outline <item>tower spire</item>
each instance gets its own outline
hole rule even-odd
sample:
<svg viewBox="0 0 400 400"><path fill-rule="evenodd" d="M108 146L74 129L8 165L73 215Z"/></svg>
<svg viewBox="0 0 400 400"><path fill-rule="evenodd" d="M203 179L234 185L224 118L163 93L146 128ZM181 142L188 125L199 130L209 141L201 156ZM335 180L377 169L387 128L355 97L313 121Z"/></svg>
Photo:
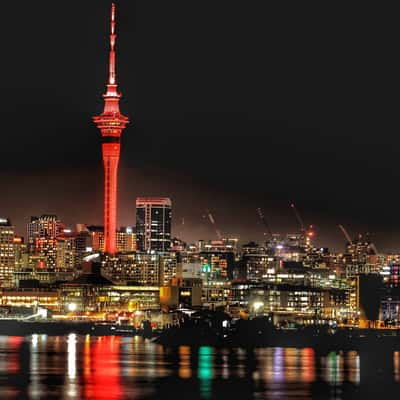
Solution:
<svg viewBox="0 0 400 400"><path fill-rule="evenodd" d="M110 38L109 69L106 93L103 94L104 102L104 111L99 115L92 118L101 132L102 142L102 151L104 171L104 252L111 254L115 254L117 250L116 240L117 218L117 193L118 167L120 152L120 139L122 132L130 120L119 111L119 101L121 96L117 88L115 61L116 27L116 8L113 2L111 9L111 25Z"/></svg>
<svg viewBox="0 0 400 400"><path fill-rule="evenodd" d="M110 44L109 65L109 74L108 85L112 85L116 84L116 79L115 58L115 46L116 38L115 27L116 23L115 16L115 3L112 3L111 10L111 19L110 40Z"/></svg>
<svg viewBox="0 0 400 400"><path fill-rule="evenodd" d="M119 108L118 101L121 95L118 91L116 75L116 55L115 51L116 41L116 8L115 3L112 3L111 9L110 32L110 39L109 62L109 69L107 85L106 92L103 96L105 99L105 105L104 112L119 112Z"/></svg>

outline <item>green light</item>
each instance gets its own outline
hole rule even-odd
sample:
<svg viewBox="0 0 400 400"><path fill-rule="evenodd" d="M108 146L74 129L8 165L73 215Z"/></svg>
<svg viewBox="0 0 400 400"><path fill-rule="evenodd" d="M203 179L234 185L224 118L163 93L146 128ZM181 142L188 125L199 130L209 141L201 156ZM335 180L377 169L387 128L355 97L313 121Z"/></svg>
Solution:
<svg viewBox="0 0 400 400"><path fill-rule="evenodd" d="M211 398L211 381L213 377L213 373L212 362L213 361L212 348L207 346L203 346L199 348L198 377L200 381L200 389L201 397L205 399Z"/></svg>
<svg viewBox="0 0 400 400"><path fill-rule="evenodd" d="M203 272L209 273L210 271L211 273L211 267L208 263L204 265L203 268Z"/></svg>

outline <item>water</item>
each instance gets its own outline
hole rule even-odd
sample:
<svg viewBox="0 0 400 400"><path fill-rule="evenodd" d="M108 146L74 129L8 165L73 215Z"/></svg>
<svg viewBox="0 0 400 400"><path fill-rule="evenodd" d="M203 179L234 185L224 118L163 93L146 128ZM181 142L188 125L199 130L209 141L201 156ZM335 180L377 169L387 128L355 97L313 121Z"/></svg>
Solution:
<svg viewBox="0 0 400 400"><path fill-rule="evenodd" d="M0 399L102 399L106 400L129 399L255 399L372 399L383 393L387 399L391 394L400 393L400 353L378 349L368 349L360 354L355 351L319 354L311 348L265 348L252 350L238 349L218 349L210 347L191 348L185 346L175 349L168 349L137 337L130 338L77 336L73 335L58 337L35 335L27 337L0 337Z"/></svg>

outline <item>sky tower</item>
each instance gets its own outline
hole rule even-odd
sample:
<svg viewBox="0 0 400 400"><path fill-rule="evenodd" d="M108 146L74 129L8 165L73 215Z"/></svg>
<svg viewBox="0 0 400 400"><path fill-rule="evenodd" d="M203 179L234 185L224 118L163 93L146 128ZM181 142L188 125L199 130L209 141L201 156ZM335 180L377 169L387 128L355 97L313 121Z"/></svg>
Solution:
<svg viewBox="0 0 400 400"><path fill-rule="evenodd" d="M115 254L116 250L117 192L117 183L118 167L120 151L120 138L122 131L126 126L129 121L127 117L121 114L119 108L119 100L121 95L118 91L116 75L115 60L115 46L116 38L115 27L116 23L115 18L115 5L113 2L111 10L111 25L110 42L109 65L109 73L106 93L103 95L104 101L104 110L100 115L93 117L94 122L100 130L102 139L102 151L104 171L104 251L111 254Z"/></svg>

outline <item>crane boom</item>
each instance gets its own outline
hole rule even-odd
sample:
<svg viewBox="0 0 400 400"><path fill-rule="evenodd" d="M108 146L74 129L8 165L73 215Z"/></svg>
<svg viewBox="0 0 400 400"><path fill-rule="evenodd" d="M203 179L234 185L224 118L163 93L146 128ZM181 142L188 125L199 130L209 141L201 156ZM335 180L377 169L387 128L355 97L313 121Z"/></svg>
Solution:
<svg viewBox="0 0 400 400"><path fill-rule="evenodd" d="M213 226L214 228L218 239L221 240L222 238L221 232L219 230L216 225L215 219L214 218L209 210L206 210L206 214L207 214L209 220Z"/></svg>
<svg viewBox="0 0 400 400"><path fill-rule="evenodd" d="M344 227L343 225L339 224L338 226L339 228L342 232L345 238L351 246L353 244L351 239L348 233Z"/></svg>
<svg viewBox="0 0 400 400"><path fill-rule="evenodd" d="M370 248L374 251L375 255L378 255L378 250L375 245L375 244L371 242L370 244Z"/></svg>
<svg viewBox="0 0 400 400"><path fill-rule="evenodd" d="M304 223L294 203L291 203L290 207L291 207L300 226L301 232L305 232L306 229L305 228Z"/></svg>
<svg viewBox="0 0 400 400"><path fill-rule="evenodd" d="M257 210L256 210L260 218L270 237L272 237L272 232L264 214L261 208L257 208ZM266 235L265 232L264 235Z"/></svg>

